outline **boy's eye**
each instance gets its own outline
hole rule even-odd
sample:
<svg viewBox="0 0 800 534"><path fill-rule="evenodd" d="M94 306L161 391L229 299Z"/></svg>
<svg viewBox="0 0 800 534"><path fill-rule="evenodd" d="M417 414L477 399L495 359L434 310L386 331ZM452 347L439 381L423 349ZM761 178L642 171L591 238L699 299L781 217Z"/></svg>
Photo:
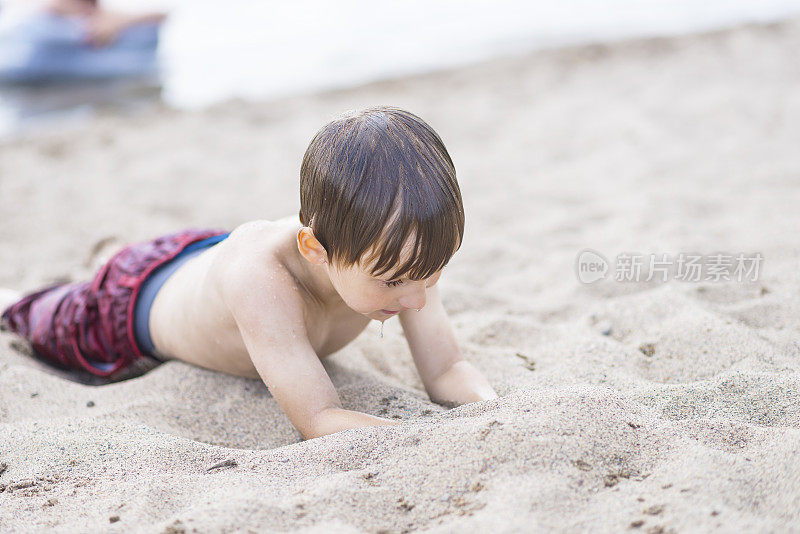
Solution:
<svg viewBox="0 0 800 534"><path fill-rule="evenodd" d="M401 285L404 282L401 280L397 280L393 281L386 281L385 283L387 287L393 287Z"/></svg>

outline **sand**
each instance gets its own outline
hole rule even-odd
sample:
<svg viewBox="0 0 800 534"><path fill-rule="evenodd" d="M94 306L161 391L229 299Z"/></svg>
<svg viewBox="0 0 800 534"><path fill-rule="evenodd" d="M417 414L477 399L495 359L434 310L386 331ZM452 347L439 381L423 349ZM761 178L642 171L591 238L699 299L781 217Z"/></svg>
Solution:
<svg viewBox="0 0 800 534"><path fill-rule="evenodd" d="M297 179L301 155L317 127L341 110L377 104L397 104L421 115L441 133L456 163L467 212L467 238L439 282L465 356L487 375L502 398L449 409L429 402L417 378L397 320L389 320L382 340L376 322L354 343L325 361L345 407L403 420L400 427L355 429L303 443L260 381L222 375L173 360L128 380L100 386L60 373L30 357L8 334L0 341L0 531L225 532L532 531L599 532L800 531L800 252L796 235L800 225L800 20L708 34L547 51L363 87L260 104L232 102L198 113L160 109L129 117L107 116L81 127L0 146L0 285L24 291L55 280L88 278L93 247L106 238L132 242L189 226L234 226L249 219L282 217L298 210ZM578 282L575 271L576 254L588 247L612 259L619 253L757 253L765 258L757 281Z"/></svg>

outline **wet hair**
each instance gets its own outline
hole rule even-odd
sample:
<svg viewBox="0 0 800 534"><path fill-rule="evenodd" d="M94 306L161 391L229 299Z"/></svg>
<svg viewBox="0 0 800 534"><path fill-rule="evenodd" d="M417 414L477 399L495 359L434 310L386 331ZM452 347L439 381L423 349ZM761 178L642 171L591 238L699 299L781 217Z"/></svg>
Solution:
<svg viewBox="0 0 800 534"><path fill-rule="evenodd" d="M300 176L300 222L311 228L316 238L325 248L332 266L369 265L373 277L392 271L392 280L406 275L413 280L426 279L444 267L461 245L464 229L463 205L453 163L441 139L429 125L412 113L393 107L380 106L345 113L321 128L310 142L302 162ZM405 245L411 254L402 265L397 265ZM410 238L414 234L412 249Z"/></svg>

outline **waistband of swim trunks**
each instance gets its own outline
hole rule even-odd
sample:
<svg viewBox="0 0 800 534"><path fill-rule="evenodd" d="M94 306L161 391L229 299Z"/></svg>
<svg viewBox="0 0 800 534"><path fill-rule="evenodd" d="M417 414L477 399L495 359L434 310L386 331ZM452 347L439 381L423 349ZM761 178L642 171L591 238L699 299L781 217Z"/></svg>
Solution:
<svg viewBox="0 0 800 534"><path fill-rule="evenodd" d="M164 362L164 355L160 357L152 340L149 325L150 312L154 301L158 293L168 279L186 262L227 238L230 233L226 233L207 238L193 243L185 248L173 258L160 266L148 275L142 283L134 306L134 337L141 352Z"/></svg>

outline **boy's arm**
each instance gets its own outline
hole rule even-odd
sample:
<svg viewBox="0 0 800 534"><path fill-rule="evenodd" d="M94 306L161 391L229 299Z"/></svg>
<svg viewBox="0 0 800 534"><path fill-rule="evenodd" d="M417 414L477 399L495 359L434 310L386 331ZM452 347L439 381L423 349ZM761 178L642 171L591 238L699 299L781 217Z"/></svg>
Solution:
<svg viewBox="0 0 800 534"><path fill-rule="evenodd" d="M457 344L453 330L441 301L437 286L433 286L426 289L426 304L421 311L405 310L399 316L412 356L424 386L431 400L444 405L458 405L472 402L497 398L497 394L483 375L464 358Z"/></svg>
<svg viewBox="0 0 800 534"><path fill-rule="evenodd" d="M283 276L275 276L276 281L266 280L262 272L244 276L234 276L223 293L254 365L269 390L291 422L305 440L356 427L384 425L398 425L396 421L343 409L337 393L319 358L310 344L303 319L303 308L301 300L275 290ZM288 285L293 280L284 280Z"/></svg>

